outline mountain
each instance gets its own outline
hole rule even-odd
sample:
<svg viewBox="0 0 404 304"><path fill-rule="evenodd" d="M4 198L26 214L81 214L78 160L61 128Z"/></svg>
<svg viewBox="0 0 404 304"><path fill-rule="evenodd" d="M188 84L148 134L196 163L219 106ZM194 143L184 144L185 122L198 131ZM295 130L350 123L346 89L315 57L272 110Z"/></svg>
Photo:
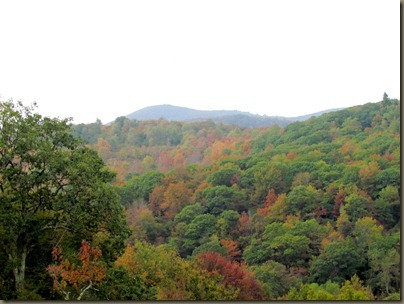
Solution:
<svg viewBox="0 0 404 304"><path fill-rule="evenodd" d="M263 115L265 116L234 110L197 110L189 108L170 105L157 105L144 108L124 116L129 119L142 120L155 120L163 118L169 121L202 121L212 119L215 123L232 124L248 127L262 127L276 125L285 126L292 122L305 120L314 116L319 116L325 113L339 110L341 109L335 109L323 111L307 115L295 117L269 116Z"/></svg>
<svg viewBox="0 0 404 304"><path fill-rule="evenodd" d="M220 110L209 111L207 110L197 110L189 108L170 105L158 105L146 107L130 114L125 116L130 119L143 120L153 120L163 118L170 121L182 121L203 120L215 118L230 115L244 114L245 115L253 115L245 112L236 111Z"/></svg>

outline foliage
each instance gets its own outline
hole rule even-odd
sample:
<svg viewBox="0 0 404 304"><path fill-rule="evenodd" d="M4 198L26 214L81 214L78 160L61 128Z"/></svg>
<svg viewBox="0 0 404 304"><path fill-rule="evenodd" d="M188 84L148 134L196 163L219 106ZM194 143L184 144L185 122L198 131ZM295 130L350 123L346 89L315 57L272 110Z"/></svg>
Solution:
<svg viewBox="0 0 404 304"><path fill-rule="evenodd" d="M293 288L287 293L286 299L290 300L311 301L326 300L324 301L333 300L348 300L352 301L363 300L373 300L374 298L373 294L368 288L364 287L362 283L355 274L350 280L346 280L341 286L331 281L328 281L324 284L320 285L316 283L306 284L302 284L299 289Z"/></svg>
<svg viewBox="0 0 404 304"><path fill-rule="evenodd" d="M70 260L63 259L62 250L61 248L56 247L52 252L54 263L48 267L48 271L53 280L54 289L63 296L65 300L70 300L73 293L75 300L81 300L87 291L97 285L97 283L103 279L106 271L103 265L98 261L101 255L101 250L94 248L88 243L83 240L78 257L78 265L69 261Z"/></svg>
<svg viewBox="0 0 404 304"><path fill-rule="evenodd" d="M155 287L157 292L157 300L229 300L234 299L234 292L226 289L219 280L218 276L212 276L195 266L190 262L185 261L178 257L176 253L162 246L155 247L142 242L137 242L132 246L127 247L124 254L117 260L116 265L124 267L127 271L133 275L140 276L147 286Z"/></svg>
<svg viewBox="0 0 404 304"><path fill-rule="evenodd" d="M243 193L236 188L235 186L229 187L223 185L217 186L209 187L202 191L200 199L202 204L206 206L209 213L214 215L218 215L226 210L236 210L240 212L244 210L243 197Z"/></svg>
<svg viewBox="0 0 404 304"><path fill-rule="evenodd" d="M364 263L364 257L360 255L360 252L350 237L345 240L332 242L326 245L323 252L317 257L313 261L310 267L310 278L312 282L324 283L330 279L334 282L340 283L354 275Z"/></svg>
<svg viewBox="0 0 404 304"><path fill-rule="evenodd" d="M383 101L325 114L283 127L247 128L204 122L135 121L122 117L107 125L96 123L71 127L68 120L43 118L28 108L10 103L1 103L0 129L0 202L3 208L0 218L0 292L5 299L60 299L60 295L53 289L46 268L52 263L51 252L54 247L62 248L67 261L77 260L76 254L84 238L104 253L98 260L105 268L105 277L97 283L97 290L88 289L83 297L93 300L215 300L256 299L287 300L396 299L400 292L400 248L401 188L400 102L386 97ZM72 134L83 136L89 143L84 143ZM116 178L106 167L101 159L116 173ZM123 256L124 239L128 245Z"/></svg>
<svg viewBox="0 0 404 304"><path fill-rule="evenodd" d="M92 296L92 299L101 300L122 300L126 301L149 300L155 300L157 296L156 288L152 286L148 286L142 276L138 274L132 274L127 270L121 266L119 267L112 267L108 269L105 275L106 277L98 284L97 289Z"/></svg>
<svg viewBox="0 0 404 304"><path fill-rule="evenodd" d="M262 289L266 299L274 300L280 297L286 293L293 284L293 279L292 275L288 272L286 268L283 264L276 262L272 260L269 260L264 263L260 265L256 265L251 267L251 269L254 273L256 278L262 283Z"/></svg>
<svg viewBox="0 0 404 304"><path fill-rule="evenodd" d="M234 262L230 262L217 253L207 252L205 253L201 253L196 257L198 262L202 267L212 274L218 273L222 278L221 283L228 287L232 287L236 290L238 290L237 300L262 300L263 298L261 287L259 283L255 279L253 273L247 270L245 265Z"/></svg>
<svg viewBox="0 0 404 304"><path fill-rule="evenodd" d="M81 141L72 137L69 121L44 117L33 112L33 108L25 107L20 103L2 102L0 108L0 203L2 207L2 213L0 217L0 227L9 233L3 235L0 244L9 257L8 262L12 269L17 295L24 291L28 262L40 243L48 247L49 256L52 245L62 241L74 243L77 249L82 239L90 239L98 233L112 236L99 244L104 253L104 259L114 258L122 247L128 231L125 224L123 210L110 183L114 176L105 166L103 162L94 151L84 146Z"/></svg>

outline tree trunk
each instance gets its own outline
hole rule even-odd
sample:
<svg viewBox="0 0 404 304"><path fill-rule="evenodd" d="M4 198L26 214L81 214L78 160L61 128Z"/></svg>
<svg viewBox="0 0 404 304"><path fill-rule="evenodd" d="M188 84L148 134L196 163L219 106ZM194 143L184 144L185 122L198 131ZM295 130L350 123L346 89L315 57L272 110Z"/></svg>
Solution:
<svg viewBox="0 0 404 304"><path fill-rule="evenodd" d="M15 282L15 286L17 294L17 297L19 297L24 287L25 279L26 259L28 251L27 246L28 245L24 245L19 262L17 250L15 250L14 255L15 256L10 256L11 261L17 261L16 265L14 266L13 271Z"/></svg>

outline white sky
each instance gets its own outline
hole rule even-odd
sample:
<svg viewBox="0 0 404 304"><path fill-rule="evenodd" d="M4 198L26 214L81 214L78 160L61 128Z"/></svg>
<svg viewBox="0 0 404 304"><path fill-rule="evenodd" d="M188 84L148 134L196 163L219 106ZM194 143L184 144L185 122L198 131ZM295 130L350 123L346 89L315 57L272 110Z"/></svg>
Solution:
<svg viewBox="0 0 404 304"><path fill-rule="evenodd" d="M400 4L399 0L191 0L125 0L11 1L2 0L0 4L0 93L2 101L12 98L28 105L34 101L38 103L40 113L48 116L73 117L75 123L92 122L99 118L105 123L150 105L169 104L199 109L222 109L246 111L263 115L297 116L329 109L380 101L385 91L392 98L400 98Z"/></svg>

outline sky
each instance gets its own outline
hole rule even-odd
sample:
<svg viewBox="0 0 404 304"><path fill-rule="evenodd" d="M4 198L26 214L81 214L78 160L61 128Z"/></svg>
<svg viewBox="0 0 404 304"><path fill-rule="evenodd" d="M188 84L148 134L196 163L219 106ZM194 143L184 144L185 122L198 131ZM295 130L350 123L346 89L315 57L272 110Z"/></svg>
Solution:
<svg viewBox="0 0 404 304"><path fill-rule="evenodd" d="M353 106L382 100L384 91L392 98L400 98L400 0L394 0L178 0L130 0L6 1L0 2L0 100L20 100L27 105L37 102L41 115L61 118L72 117L74 123L90 123L100 119L104 123L151 105L168 104L203 110L239 110L261 115L294 117L329 109Z"/></svg>

